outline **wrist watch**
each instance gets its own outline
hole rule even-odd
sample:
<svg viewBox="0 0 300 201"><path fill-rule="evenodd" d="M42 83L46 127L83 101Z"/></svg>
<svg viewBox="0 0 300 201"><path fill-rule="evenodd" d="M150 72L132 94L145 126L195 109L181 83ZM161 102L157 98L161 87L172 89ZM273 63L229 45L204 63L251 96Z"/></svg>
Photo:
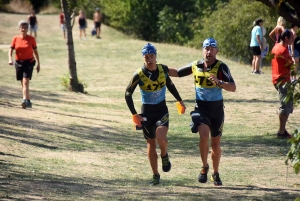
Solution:
<svg viewBox="0 0 300 201"><path fill-rule="evenodd" d="M219 86L217 87L224 88L221 86L225 83L224 82L223 80L219 80L217 85Z"/></svg>

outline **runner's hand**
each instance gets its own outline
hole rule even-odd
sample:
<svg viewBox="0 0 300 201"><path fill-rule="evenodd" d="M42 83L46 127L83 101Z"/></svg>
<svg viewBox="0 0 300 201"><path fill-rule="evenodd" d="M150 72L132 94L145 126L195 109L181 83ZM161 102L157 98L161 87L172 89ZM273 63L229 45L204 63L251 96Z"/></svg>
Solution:
<svg viewBox="0 0 300 201"><path fill-rule="evenodd" d="M135 125L139 126L137 127L142 127L141 121L143 121L143 117L138 114L134 114L136 115L132 115L132 119Z"/></svg>

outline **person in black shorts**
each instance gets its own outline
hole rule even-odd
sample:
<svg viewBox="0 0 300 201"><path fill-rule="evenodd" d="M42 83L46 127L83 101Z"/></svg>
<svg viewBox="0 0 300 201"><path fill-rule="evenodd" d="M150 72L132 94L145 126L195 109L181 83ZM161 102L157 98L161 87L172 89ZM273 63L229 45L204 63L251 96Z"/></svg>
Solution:
<svg viewBox="0 0 300 201"><path fill-rule="evenodd" d="M261 18L259 18L254 21L254 26L251 32L251 36L250 47L251 48L253 53L252 68L252 73L255 74L261 74L260 67L261 55L261 51L263 48L263 35L262 31L263 21Z"/></svg>
<svg viewBox="0 0 300 201"><path fill-rule="evenodd" d="M175 86L172 82L168 74L168 67L162 64L158 64L156 61L156 49L152 44L148 43L142 49L142 54L144 58L144 65L137 70L126 89L125 95L125 99L130 111L131 111L134 124L143 130L144 137L147 143L147 153L153 174L153 178L150 185L156 185L160 183L160 175L158 171L158 165L157 160L158 158L156 150L156 144L157 142L161 151L162 167L163 171L166 172L170 171L171 165L167 151L168 142L167 139L167 135L169 124L169 114L165 99L166 95L166 90L167 88L181 105L184 113L185 107L183 102ZM133 92L137 86L139 86L142 98L142 105L141 114L138 114L135 109L132 97Z"/></svg>
<svg viewBox="0 0 300 201"><path fill-rule="evenodd" d="M30 97L29 84L32 77L33 70L36 62L37 64L36 69L38 74L40 70L40 66L39 55L37 49L37 45L34 37L27 34L28 30L28 22L22 19L19 23L20 34L16 36L12 39L11 45L8 56L8 61L9 65L15 64L16 72L16 79L21 82L22 88L23 101L22 101L21 105L23 109L30 108L32 107L32 102L31 104ZM15 61L12 60L12 55L15 50Z"/></svg>
<svg viewBox="0 0 300 201"><path fill-rule="evenodd" d="M211 136L211 145L212 149L211 154L213 168L213 172L211 179L216 186L223 185L219 175L219 166L221 154L221 149L220 145L224 121L224 107L223 102L222 89L234 92L236 88L234 81L230 73L228 66L221 61L217 60L216 57L218 50L217 42L212 38L208 38L203 43L203 53L204 59L194 61L187 65L178 69L169 68L169 76L181 77L193 74L196 94L196 105L194 110L190 113L192 120L190 125L192 133L199 133L200 137L199 147L202 163L202 167L198 179L199 182L203 183L207 183L207 175L209 168L208 161L209 145L209 132Z"/></svg>
<svg viewBox="0 0 300 201"><path fill-rule="evenodd" d="M102 17L102 13L101 13L99 8L96 8L95 11L94 15L93 13L93 18L94 24L96 31L96 37L99 38L100 38L101 26Z"/></svg>

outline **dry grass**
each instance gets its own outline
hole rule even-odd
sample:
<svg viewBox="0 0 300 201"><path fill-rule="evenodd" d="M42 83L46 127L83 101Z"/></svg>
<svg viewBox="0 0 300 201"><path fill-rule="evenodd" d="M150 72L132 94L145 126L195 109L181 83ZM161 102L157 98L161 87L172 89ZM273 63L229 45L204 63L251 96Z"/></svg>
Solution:
<svg viewBox="0 0 300 201"><path fill-rule="evenodd" d="M224 186L216 188L211 183L201 184L197 181L200 165L198 146L198 137L189 131L189 112L193 109L194 91L191 77L173 79L188 108L187 115L177 115L173 97L168 92L167 99L170 112L169 151L173 167L170 173L161 172L162 184L157 187L148 187L151 174L145 151L145 143L141 133L132 130L130 114L124 100L124 91L132 74L143 62L139 51L146 42L131 39L104 25L102 29L102 40L89 37L93 22L89 21L88 41L79 41L77 25L73 29L78 74L83 82L88 83L87 94L78 94L65 91L60 84L60 78L68 72L66 46L59 25L59 15L36 15L39 21L38 40L38 49L41 60L41 74L34 73L31 85L33 108L24 110L20 108L21 96L20 86L14 79L14 69L7 65L7 53L12 36L18 33L17 22L27 16L0 13L0 18L4 20L0 25L0 67L2 71L0 83L0 199L5 200L293 200L300 195L299 176L294 174L292 168L284 165L285 155L289 147L286 141L274 138L278 127L278 119L276 112L278 104L277 95L271 83L270 69L264 68L264 75L251 75L249 66L241 65L219 57L229 65L237 85L237 93L224 92L226 117L225 129L222 144L223 153L220 166L220 171ZM158 50L158 61L173 67L180 67L200 57L199 50L164 44L155 44ZM288 130L291 131L299 125L299 109L295 109L288 122ZM140 107L140 99L138 89L134 95L136 108Z"/></svg>

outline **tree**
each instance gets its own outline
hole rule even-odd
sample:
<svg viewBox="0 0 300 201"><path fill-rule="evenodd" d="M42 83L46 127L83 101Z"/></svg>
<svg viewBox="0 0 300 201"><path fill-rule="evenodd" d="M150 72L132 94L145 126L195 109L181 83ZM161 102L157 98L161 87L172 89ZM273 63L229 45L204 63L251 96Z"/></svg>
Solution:
<svg viewBox="0 0 300 201"><path fill-rule="evenodd" d="M287 21L300 27L300 7L299 0L257 0L259 1L271 8L277 9L278 14L280 15L287 20Z"/></svg>
<svg viewBox="0 0 300 201"><path fill-rule="evenodd" d="M74 24L75 12L74 10L71 18L69 15L69 8L67 0L61 0L61 6L63 10L65 18L65 22L67 39L68 60L70 78L69 89L72 91L84 93L84 88L83 84L79 83L79 81L77 75L76 62L75 58L74 45L73 40L72 31L71 19L73 19L73 23L72 24Z"/></svg>

